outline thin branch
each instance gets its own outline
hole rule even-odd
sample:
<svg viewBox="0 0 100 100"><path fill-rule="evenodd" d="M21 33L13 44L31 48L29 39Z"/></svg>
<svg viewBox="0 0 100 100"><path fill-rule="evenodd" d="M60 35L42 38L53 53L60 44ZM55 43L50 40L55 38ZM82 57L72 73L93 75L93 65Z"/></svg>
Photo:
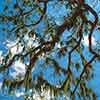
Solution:
<svg viewBox="0 0 100 100"><path fill-rule="evenodd" d="M96 12L87 4L83 4L84 8L88 11L89 11L93 14L95 18L94 22L88 21L91 25L92 26L90 32L88 40L89 40L89 49L92 54L97 55L97 57L100 57L100 55L95 52L92 48L92 38L93 32L98 22L98 16Z"/></svg>
<svg viewBox="0 0 100 100"><path fill-rule="evenodd" d="M79 40L76 45L77 46L72 47L74 48L69 52L68 61L68 69L70 69L71 61L71 54L79 47L83 36L82 35L83 24L83 22L79 28L79 31L76 33L79 34Z"/></svg>
<svg viewBox="0 0 100 100"><path fill-rule="evenodd" d="M90 61L88 62L87 63L84 67L84 68L80 75L79 79L72 93L72 95L74 95L78 87L83 76L86 71L86 68L94 61L97 56L98 55L94 55Z"/></svg>
<svg viewBox="0 0 100 100"><path fill-rule="evenodd" d="M4 71L12 65L16 58L23 57L25 57L31 53L35 52L40 49L40 50L44 47L42 46L46 47L44 46L49 45L53 43L52 41L47 41L41 44L37 47L24 54L20 54L22 53L14 55L9 61L8 64L6 64L1 67L0 68L0 72L3 72Z"/></svg>
<svg viewBox="0 0 100 100"><path fill-rule="evenodd" d="M24 24L26 27L35 26L40 23L44 16L46 12L47 8L47 2L40 1L44 3L43 13L42 14L38 21L34 23L27 25L29 24Z"/></svg>
<svg viewBox="0 0 100 100"><path fill-rule="evenodd" d="M55 59L51 58L47 58L49 64L49 61L53 64L56 71L58 73L61 71L62 72L66 75L68 71L60 66L59 64Z"/></svg>

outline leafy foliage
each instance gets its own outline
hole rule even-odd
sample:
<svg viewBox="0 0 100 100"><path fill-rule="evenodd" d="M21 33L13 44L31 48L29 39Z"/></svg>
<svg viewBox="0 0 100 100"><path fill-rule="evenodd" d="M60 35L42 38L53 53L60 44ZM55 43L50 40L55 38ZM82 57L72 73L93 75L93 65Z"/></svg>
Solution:
<svg viewBox="0 0 100 100"><path fill-rule="evenodd" d="M98 15L92 7L87 4L85 0L20 0L5 0L3 8L3 12L0 13L0 19L2 27L0 27L0 32L7 34L5 44L6 42L9 51L1 56L3 57L0 62L0 72L4 77L2 88L4 91L8 90L8 93L12 94L21 89L24 91L24 99L29 100L34 99L34 94L37 94L41 99L39 100L47 100L43 94L50 96L49 100L50 99L59 100L71 98L73 100L77 98L87 100L96 100L96 95L92 89L88 87L87 83L93 78L93 70L92 61L99 61L100 56L99 48L98 50L99 44L98 40L96 44L96 48L93 44L93 39L92 39L95 28L98 27L97 29L100 30L99 27ZM85 47L83 41L85 34L89 35L88 36L87 42L89 47ZM85 56L84 51L92 57L88 60ZM90 18L89 20L90 12L94 17L93 22ZM20 68L19 65L22 65L23 69ZM16 61L20 61L17 64ZM88 48L88 50L84 50ZM21 70L25 70L24 72ZM11 70L16 70L14 71Z"/></svg>

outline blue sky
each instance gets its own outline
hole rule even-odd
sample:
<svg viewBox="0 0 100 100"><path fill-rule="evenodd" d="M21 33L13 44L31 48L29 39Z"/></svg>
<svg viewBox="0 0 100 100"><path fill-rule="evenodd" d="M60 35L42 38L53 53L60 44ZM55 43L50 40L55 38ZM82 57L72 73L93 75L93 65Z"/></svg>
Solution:
<svg viewBox="0 0 100 100"><path fill-rule="evenodd" d="M94 79L89 82L89 86L95 90L98 96L100 96L100 85L99 87L100 83L100 78L99 80L100 72L100 62L96 62L98 63L93 63L93 67L95 75ZM65 17L67 15L65 14L66 12L69 13L65 10L64 6L61 6L59 11L59 9L54 10L52 6L50 6L47 11L47 12L50 16L54 18L55 22L57 25L61 25L63 23L62 19L64 18L59 18L59 17L62 13ZM2 53L6 53L7 52L7 48L4 43L6 40L6 34L1 32L0 30L0 50L4 52ZM18 98L14 96L9 96L3 93L0 93L0 100L22 100L22 97ZM66 66L67 64L68 63L64 62L66 58L66 57L62 59L58 59L58 63L59 61L62 66ZM0 3L0 13L4 12L3 11L2 8L3 10L3 4L4 0L1 0ZM98 2L98 3L94 9L97 11L95 12L99 12L100 10L99 11L100 7L100 2ZM95 35L95 39L96 39L100 40L100 34L99 34L100 32L98 31L96 31L96 34L98 35L93 34ZM74 55L76 54L73 54L74 57L73 58L75 61L80 59ZM46 70L48 74L49 72L50 70L51 72L51 69L47 70L49 69ZM38 71L34 74L39 73L39 71L37 68L36 70ZM87 48L85 51L84 49L84 54L86 54ZM43 25L40 27L38 28L42 28L44 27ZM90 4L89 0L86 0L89 1L86 3ZM50 77L49 76L49 75L45 77L46 78ZM51 77L50 83L51 81L52 80L53 80ZM38 29L39 32L41 29ZM51 4L49 3L49 5L53 5ZM94 1L92 0L90 0L90 1ZM55 13L58 12L58 14ZM86 57L89 58L89 56ZM97 99L100 100L100 98ZM92 2L92 4L91 7L93 4ZM64 35L63 38L64 40ZM58 6L60 6L59 4ZM2 27L1 25L0 27ZM40 70L41 71L41 68ZM63 78L63 75L62 76Z"/></svg>

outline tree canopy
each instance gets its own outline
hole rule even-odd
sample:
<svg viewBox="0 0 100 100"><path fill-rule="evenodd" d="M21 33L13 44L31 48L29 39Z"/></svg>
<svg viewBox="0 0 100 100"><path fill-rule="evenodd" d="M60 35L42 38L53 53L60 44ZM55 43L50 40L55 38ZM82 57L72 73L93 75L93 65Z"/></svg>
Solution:
<svg viewBox="0 0 100 100"><path fill-rule="evenodd" d="M14 94L18 91L23 91L22 93L23 97L27 100L34 100L37 94L40 99L38 100L67 100L68 98L72 100L96 100L97 96L95 92L88 84L90 80L94 77L94 73L93 69L96 63L100 61L100 38L95 40L95 35L99 33L100 28L99 13L99 9L96 13L95 8L97 5L95 1L100 2L99 0L94 0L94 5L89 4L92 0L81 0L3 0L1 9L0 14L0 34L4 34L3 35L1 40L5 46L5 51L0 51L0 75L2 75L2 83L1 90L6 91L9 95Z"/></svg>

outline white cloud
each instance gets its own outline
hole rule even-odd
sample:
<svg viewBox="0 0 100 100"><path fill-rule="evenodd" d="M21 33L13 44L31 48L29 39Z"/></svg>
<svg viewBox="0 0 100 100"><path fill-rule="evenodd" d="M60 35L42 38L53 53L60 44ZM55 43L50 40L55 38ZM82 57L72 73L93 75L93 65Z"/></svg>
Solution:
<svg viewBox="0 0 100 100"><path fill-rule="evenodd" d="M24 47L20 45L22 44L18 44L18 41L13 42L15 41L11 41L7 40L7 44L6 45L10 51L12 55L18 54L22 52L23 48Z"/></svg>
<svg viewBox="0 0 100 100"><path fill-rule="evenodd" d="M35 47L39 45L35 35L35 33L33 37L29 37L27 33L24 37L24 42L25 40L26 45L28 48Z"/></svg>
<svg viewBox="0 0 100 100"><path fill-rule="evenodd" d="M24 92L15 92L16 97L19 97L24 95Z"/></svg>
<svg viewBox="0 0 100 100"><path fill-rule="evenodd" d="M18 61L14 61L16 62L10 67L15 70L13 71L15 72L11 72L10 75L11 76L15 79L20 79L20 80L24 78L26 72L26 68L25 64L23 64L19 59Z"/></svg>
<svg viewBox="0 0 100 100"><path fill-rule="evenodd" d="M61 44L60 43L56 43L55 46L55 48L61 48Z"/></svg>
<svg viewBox="0 0 100 100"><path fill-rule="evenodd" d="M0 81L0 90L1 88L3 84L3 83L4 82Z"/></svg>
<svg viewBox="0 0 100 100"><path fill-rule="evenodd" d="M88 35L84 35L86 36L83 36L82 42L84 46L89 46L89 44ZM92 45L95 46L96 45L96 41L94 37L92 37Z"/></svg>
<svg viewBox="0 0 100 100"><path fill-rule="evenodd" d="M3 55L3 51L0 50L0 64L2 64L3 57L2 53Z"/></svg>

